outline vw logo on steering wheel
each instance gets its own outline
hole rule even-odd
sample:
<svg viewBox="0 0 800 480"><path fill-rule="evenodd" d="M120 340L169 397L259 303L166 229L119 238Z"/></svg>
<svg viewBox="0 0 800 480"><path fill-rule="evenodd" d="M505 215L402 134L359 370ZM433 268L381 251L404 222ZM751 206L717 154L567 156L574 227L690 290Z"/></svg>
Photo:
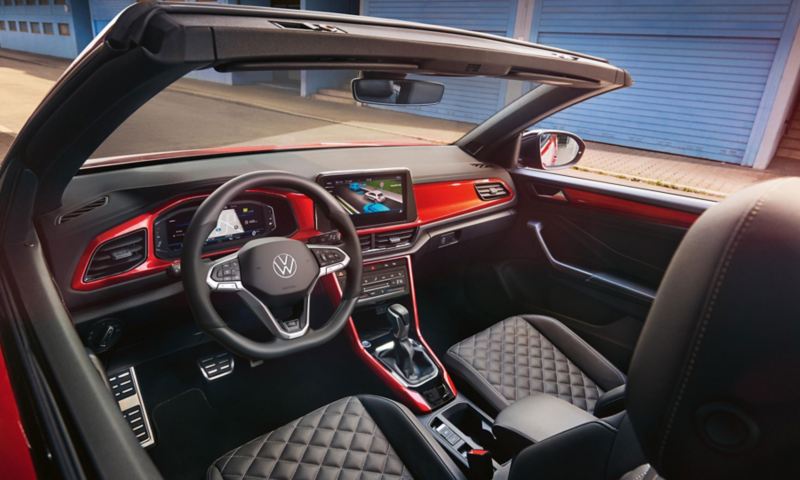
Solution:
<svg viewBox="0 0 800 480"><path fill-rule="evenodd" d="M272 263L273 265L273 269L278 276L285 279L293 277L297 271L297 263L294 257L287 253L281 253L274 258Z"/></svg>

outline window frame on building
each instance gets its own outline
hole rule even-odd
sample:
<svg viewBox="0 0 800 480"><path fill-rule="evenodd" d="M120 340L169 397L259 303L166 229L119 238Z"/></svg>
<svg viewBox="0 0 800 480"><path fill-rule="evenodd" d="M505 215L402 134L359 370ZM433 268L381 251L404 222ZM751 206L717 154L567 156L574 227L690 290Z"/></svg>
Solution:
<svg viewBox="0 0 800 480"><path fill-rule="evenodd" d="M54 35L55 31L54 27L52 22L42 22L42 33L45 35Z"/></svg>
<svg viewBox="0 0 800 480"><path fill-rule="evenodd" d="M18 31L22 33L28 33L29 31L28 22L26 21L18 21Z"/></svg>
<svg viewBox="0 0 800 480"><path fill-rule="evenodd" d="M59 22L58 25L58 32L59 36L70 36L71 34L71 28L69 23L65 22Z"/></svg>
<svg viewBox="0 0 800 480"><path fill-rule="evenodd" d="M39 22L30 21L29 24L30 33L33 34L41 34L41 23Z"/></svg>

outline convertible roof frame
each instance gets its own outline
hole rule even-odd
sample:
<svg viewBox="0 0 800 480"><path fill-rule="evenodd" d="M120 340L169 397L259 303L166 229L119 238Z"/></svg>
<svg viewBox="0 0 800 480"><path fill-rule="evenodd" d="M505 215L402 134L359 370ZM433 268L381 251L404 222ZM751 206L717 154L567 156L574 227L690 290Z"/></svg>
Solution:
<svg viewBox="0 0 800 480"><path fill-rule="evenodd" d="M66 185L97 146L131 114L161 90L193 69L211 67L221 70L292 67L317 64L374 70L401 71L428 74L496 77L537 81L551 88L533 95L538 88L513 104L517 106L501 111L458 145L473 154L501 151L498 142L507 142L509 132L518 132L540 114L535 104L541 102L541 93L553 93L546 112L552 111L556 103L568 104L572 98L583 98L630 84L629 74L601 59L504 38L456 29L350 15L237 6L154 3L138 3L124 10L65 72L19 134L9 151L6 162L22 161L41 181L36 208L38 214L57 208Z"/></svg>

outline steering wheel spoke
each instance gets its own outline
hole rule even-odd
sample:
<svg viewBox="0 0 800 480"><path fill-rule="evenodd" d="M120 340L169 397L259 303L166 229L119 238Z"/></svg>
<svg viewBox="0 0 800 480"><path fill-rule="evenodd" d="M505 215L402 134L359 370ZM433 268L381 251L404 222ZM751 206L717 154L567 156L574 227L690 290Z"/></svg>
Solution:
<svg viewBox="0 0 800 480"><path fill-rule="evenodd" d="M331 339L344 328L357 302L361 283L361 252L358 235L348 213L328 191L312 181L281 172L249 172L228 181L205 199L195 212L184 238L181 260L184 288L196 321L207 333L235 352L251 358L272 358L314 347ZM342 235L343 246L308 245L298 239L267 236L250 239L234 254L227 255L209 263L201 259L208 237L218 223L221 212L243 192L255 187L274 187L297 191L310 197ZM268 341L257 341L233 329L216 310L211 297L216 292L236 293L275 338ZM311 294L321 277L345 269L349 280L338 305L328 320L314 318L314 329L311 328Z"/></svg>
<svg viewBox="0 0 800 480"><path fill-rule="evenodd" d="M325 245L307 245L314 255L320 268L319 277L345 269L350 262L350 258L345 251L338 247Z"/></svg>
<svg viewBox="0 0 800 480"><path fill-rule="evenodd" d="M232 292L244 290L242 282L240 267L237 252L215 260L209 267L206 278L206 282L211 290Z"/></svg>
<svg viewBox="0 0 800 480"><path fill-rule="evenodd" d="M292 340L303 336L308 332L310 323L310 294L306 295L303 299L302 311L298 317L286 320L281 320L275 316L267 304L263 302L246 288L243 288L237 292L239 296L259 320L275 338L285 340Z"/></svg>

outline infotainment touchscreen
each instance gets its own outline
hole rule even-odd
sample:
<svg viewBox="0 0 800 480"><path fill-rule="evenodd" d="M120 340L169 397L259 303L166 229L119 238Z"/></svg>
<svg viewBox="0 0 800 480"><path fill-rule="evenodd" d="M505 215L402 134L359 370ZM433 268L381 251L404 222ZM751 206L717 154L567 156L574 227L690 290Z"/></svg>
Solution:
<svg viewBox="0 0 800 480"><path fill-rule="evenodd" d="M371 226L399 222L412 221L416 215L410 193L410 180L408 171L402 170L356 174L340 174L324 175L319 178L319 182L328 192L332 194L349 214L357 227Z"/></svg>

